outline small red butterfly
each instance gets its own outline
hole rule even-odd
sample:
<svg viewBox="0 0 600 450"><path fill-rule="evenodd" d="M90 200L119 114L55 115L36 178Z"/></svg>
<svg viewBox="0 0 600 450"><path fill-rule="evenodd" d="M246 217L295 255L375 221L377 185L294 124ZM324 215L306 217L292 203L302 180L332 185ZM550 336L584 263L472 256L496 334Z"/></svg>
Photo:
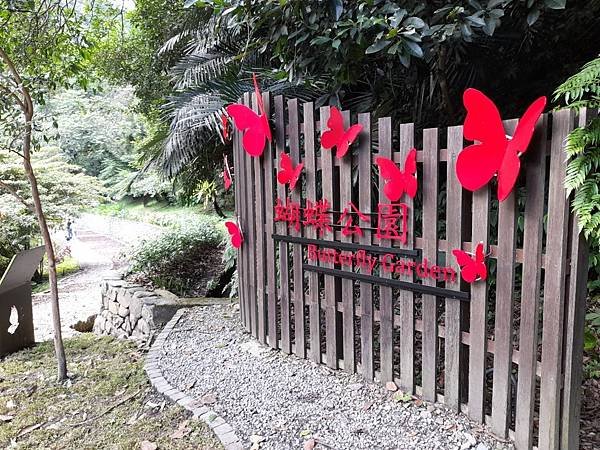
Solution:
<svg viewBox="0 0 600 450"><path fill-rule="evenodd" d="M224 112L221 116L222 134L224 141L228 141L229 139L228 121L228 117Z"/></svg>
<svg viewBox="0 0 600 450"><path fill-rule="evenodd" d="M330 116L327 122L328 130L323 132L321 138L321 143L324 149L331 149L335 146L337 148L336 156L339 160L346 154L350 146L363 128L362 124L356 124L350 127L346 130L344 129L342 113L333 105L330 109Z"/></svg>
<svg viewBox="0 0 600 450"><path fill-rule="evenodd" d="M487 276L487 270L485 262L485 257L483 247L483 243L479 243L476 248L475 255L471 254L459 249L451 250L454 256L461 269L461 275L464 281L471 283L481 280L486 280Z"/></svg>
<svg viewBox="0 0 600 450"><path fill-rule="evenodd" d="M463 93L463 100L467 113L463 129L465 139L480 142L464 148L458 156L456 164L456 173L459 181L464 188L471 191L475 191L487 184L496 173L498 178L498 198L501 202L508 197L516 182L520 169L520 162L519 155L526 151L532 138L536 123L540 116L546 104L546 97L540 97L531 104L519 121L513 136L510 138L506 136L498 109L492 101L480 91L470 88Z"/></svg>
<svg viewBox="0 0 600 450"><path fill-rule="evenodd" d="M288 183L290 190L294 190L294 189L303 169L304 164L300 163L294 167L290 156L283 152L282 152L280 156L280 167L282 169L278 172L277 177L279 183L284 184Z"/></svg>
<svg viewBox="0 0 600 450"><path fill-rule="evenodd" d="M224 183L224 187L225 191L228 191L232 184L232 181L230 168L228 162L227 156L225 154L224 159L224 167L222 175L223 175Z"/></svg>
<svg viewBox="0 0 600 450"><path fill-rule="evenodd" d="M387 198L392 202L398 201L406 191L409 197L414 198L416 194L418 186L416 175L417 165L416 157L418 152L414 148L407 154L404 165L404 171L400 170L396 164L390 159L383 157L377 157L375 161L378 166L381 175L385 181L384 192Z"/></svg>
<svg viewBox="0 0 600 450"><path fill-rule="evenodd" d="M237 224L231 221L228 221L224 223L226 227L230 236L232 246L235 248L240 248L242 245L244 239L242 233Z"/></svg>
<svg viewBox="0 0 600 450"><path fill-rule="evenodd" d="M235 126L244 133L242 144L247 153L255 157L260 156L263 152L267 140L271 141L272 137L268 119L266 115L264 105L255 74L253 74L253 79L257 101L260 113L260 115L256 114L253 110L246 106L241 104L233 104L226 107L227 112L233 119Z"/></svg>

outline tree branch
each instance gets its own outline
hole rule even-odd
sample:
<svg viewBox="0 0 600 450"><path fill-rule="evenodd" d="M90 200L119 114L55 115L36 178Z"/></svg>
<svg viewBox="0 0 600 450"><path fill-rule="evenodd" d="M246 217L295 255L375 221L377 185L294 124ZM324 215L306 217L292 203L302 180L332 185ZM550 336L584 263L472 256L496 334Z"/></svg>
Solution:
<svg viewBox="0 0 600 450"><path fill-rule="evenodd" d="M34 208L30 205L20 196L16 190L1 180L0 181L0 188L1 188L10 194L14 197L21 203L31 212L35 212Z"/></svg>

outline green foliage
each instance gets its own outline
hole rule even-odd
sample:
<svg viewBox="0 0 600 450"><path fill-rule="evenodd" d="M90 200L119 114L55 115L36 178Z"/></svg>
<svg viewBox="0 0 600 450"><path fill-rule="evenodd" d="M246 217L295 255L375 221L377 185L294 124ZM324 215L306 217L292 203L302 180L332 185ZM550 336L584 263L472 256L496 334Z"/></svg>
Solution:
<svg viewBox="0 0 600 450"><path fill-rule="evenodd" d="M57 225L78 214L81 209L96 206L101 200L104 189L98 180L84 174L78 166L68 164L60 151L55 147L45 147L34 154L32 164L37 173L40 192L48 222L53 225ZM18 251L29 248L30 244L40 239L37 221L31 209L16 201L12 195L0 190L0 254L5 258L9 258ZM31 205L29 184L25 176L19 155L12 155L0 162L0 180L7 184L22 197L27 205Z"/></svg>
<svg viewBox="0 0 600 450"><path fill-rule="evenodd" d="M565 148L569 160L565 182L565 186L569 195L575 192L571 205L573 210L577 217L579 226L590 243L590 262L592 273L590 287L593 292L600 289L600 215L600 119L596 118L589 121L586 126L575 129L569 134ZM557 88L555 95L555 100L563 100L566 106L580 108L584 107L591 108L597 107L600 103L600 57L584 65L581 71L572 76Z"/></svg>
<svg viewBox="0 0 600 450"><path fill-rule="evenodd" d="M190 223L185 226L171 229L155 239L142 244L134 251L130 271L135 274L140 274L151 280L156 286L172 290L179 294L190 294L199 278L204 278L209 274L213 274L218 267L222 257L220 247L224 237L224 230L217 220L205 219L204 220Z"/></svg>

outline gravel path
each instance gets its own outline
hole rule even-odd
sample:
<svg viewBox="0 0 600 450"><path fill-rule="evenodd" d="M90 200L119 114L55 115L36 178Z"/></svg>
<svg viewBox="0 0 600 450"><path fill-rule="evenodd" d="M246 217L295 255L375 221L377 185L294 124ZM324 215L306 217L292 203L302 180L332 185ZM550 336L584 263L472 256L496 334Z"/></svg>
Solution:
<svg viewBox="0 0 600 450"><path fill-rule="evenodd" d="M161 228L152 225L103 216L87 214L74 222L74 239L69 243L72 255L79 263L81 270L59 280L59 297L63 338L80 334L70 327L78 321L83 321L100 310L101 303L100 290L100 280L121 266L120 254L143 239L161 233ZM46 293L33 295L33 316L35 337L38 342L53 339L53 332L51 313L50 294ZM63 238L59 234L58 239Z"/></svg>
<svg viewBox="0 0 600 450"><path fill-rule="evenodd" d="M260 444L260 449L301 449L308 440L315 439L318 449L471 449L484 450L513 448L490 437L483 428L470 422L465 416L452 413L433 405L401 398L378 385L338 371L274 351L258 344L240 325L236 306L212 306L189 309L166 340L160 364L163 375L169 383L207 403L214 401L213 410L231 424L249 449L254 434L254 441L264 439Z"/></svg>

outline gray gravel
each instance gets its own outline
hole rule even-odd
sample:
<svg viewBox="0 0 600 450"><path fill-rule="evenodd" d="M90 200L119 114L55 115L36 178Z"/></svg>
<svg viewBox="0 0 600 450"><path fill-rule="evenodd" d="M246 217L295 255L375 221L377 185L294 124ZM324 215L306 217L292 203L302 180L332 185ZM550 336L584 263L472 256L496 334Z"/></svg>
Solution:
<svg viewBox="0 0 600 450"><path fill-rule="evenodd" d="M403 401L377 384L367 382L355 375L350 375L271 350L259 344L243 330L239 323L237 306L212 306L193 308L186 312L166 341L160 364L165 378L174 386L210 403L216 400L210 407L234 427L248 449L252 442L261 440L259 449L301 449L308 440L315 439L318 449L466 449L487 450L513 448L510 444L501 443L490 436L484 428L471 422L463 415L457 415L434 405L411 400Z"/></svg>

